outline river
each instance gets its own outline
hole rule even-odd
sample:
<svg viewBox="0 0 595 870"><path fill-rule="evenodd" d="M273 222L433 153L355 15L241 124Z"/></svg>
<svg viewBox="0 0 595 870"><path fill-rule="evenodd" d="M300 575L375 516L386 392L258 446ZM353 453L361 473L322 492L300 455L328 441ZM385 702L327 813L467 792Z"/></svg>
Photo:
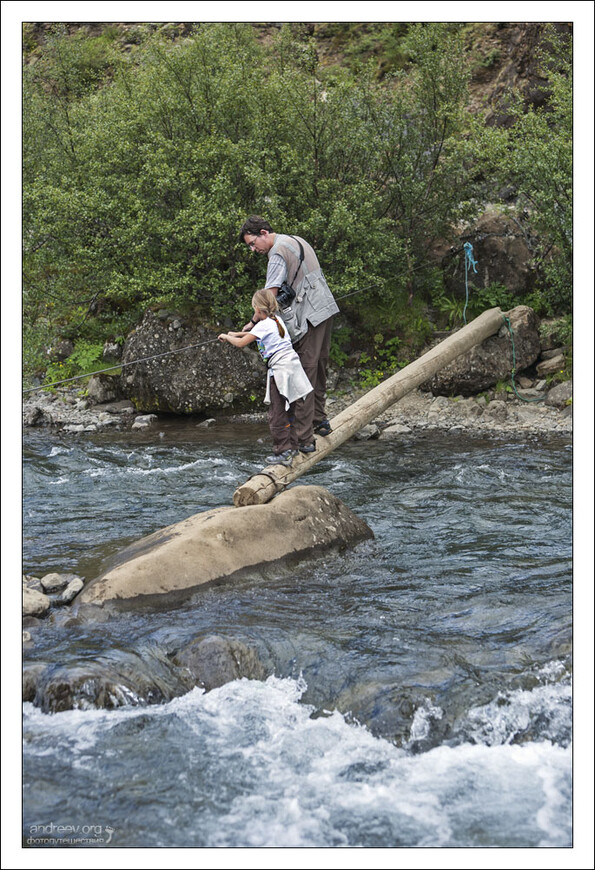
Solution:
<svg viewBox="0 0 595 870"><path fill-rule="evenodd" d="M25 662L43 661L69 666L92 661L104 667L148 670L167 683L169 656L196 636L214 633L236 638L257 650L269 674L265 682L239 680L207 693L198 688L154 705L139 697L116 709L76 709L49 715L27 702L24 706L24 788L23 843L34 848L60 844L106 847L568 847L572 844L571 640L572 448L568 438L515 441L425 431L396 442L349 442L316 466L302 482L325 486L372 526L376 539L296 566L278 566L217 587L200 590L176 608L113 614L106 621L33 628L34 645L25 651ZM256 471L267 448L267 429L256 424L202 428L171 420L148 432L94 435L81 439L31 430L24 440L24 570L37 576L53 571L74 571L91 580L103 559L133 540L201 510L229 504L236 485Z"/></svg>

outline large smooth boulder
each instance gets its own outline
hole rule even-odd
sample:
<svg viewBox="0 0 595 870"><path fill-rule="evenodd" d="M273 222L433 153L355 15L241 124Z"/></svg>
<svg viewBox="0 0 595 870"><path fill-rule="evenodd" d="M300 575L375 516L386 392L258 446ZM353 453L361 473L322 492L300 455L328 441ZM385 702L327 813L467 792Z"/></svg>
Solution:
<svg viewBox="0 0 595 870"><path fill-rule="evenodd" d="M110 600L131 601L149 597L173 597L205 584L230 578L247 569L259 568L290 558L301 558L337 546L344 546L373 536L371 529L337 498L319 486L297 486L283 492L269 503L242 507L225 507L203 512L156 532L121 551L103 573L84 588L75 601L100 605Z"/></svg>
<svg viewBox="0 0 595 870"><path fill-rule="evenodd" d="M458 395L469 396L490 388L500 381L510 377L513 365L513 353L511 336L505 323L496 335L492 336L454 360L437 373L432 379L421 386L421 390L431 390L434 395L453 396ZM514 347L517 373L532 365L540 354L540 342L538 330L538 319L533 309L526 306L518 306L505 314L509 318L514 338Z"/></svg>
<svg viewBox="0 0 595 870"><path fill-rule="evenodd" d="M123 395L133 401L137 410L183 414L214 413L225 409L246 410L254 408L254 396L258 399L259 408L264 392L266 370L254 348L239 349L217 341L217 333L173 315L159 316L149 310L135 331L129 335L124 346L122 357L122 364L195 345L201 346L125 367L120 378Z"/></svg>

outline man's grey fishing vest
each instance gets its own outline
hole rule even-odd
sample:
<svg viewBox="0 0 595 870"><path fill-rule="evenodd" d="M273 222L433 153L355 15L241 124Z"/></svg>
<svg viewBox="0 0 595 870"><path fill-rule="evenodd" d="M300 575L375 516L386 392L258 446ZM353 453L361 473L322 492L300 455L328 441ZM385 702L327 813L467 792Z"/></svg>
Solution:
<svg viewBox="0 0 595 870"><path fill-rule="evenodd" d="M275 243L267 255L280 254L287 265L287 281L291 281L294 275L293 288L296 295L289 308L280 309L280 313L294 344L307 333L309 323L313 328L340 311L327 284L314 251L311 246L300 237L276 234ZM304 252L304 259L300 266L300 253L296 238L301 242Z"/></svg>

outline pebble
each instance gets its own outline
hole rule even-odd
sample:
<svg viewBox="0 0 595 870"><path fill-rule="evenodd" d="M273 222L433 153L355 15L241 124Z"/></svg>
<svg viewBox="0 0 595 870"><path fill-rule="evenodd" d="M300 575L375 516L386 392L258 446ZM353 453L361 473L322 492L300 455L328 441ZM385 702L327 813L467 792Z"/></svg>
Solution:
<svg viewBox="0 0 595 870"><path fill-rule="evenodd" d="M66 587L59 599L60 603L70 603L82 589L84 585L83 580L79 577L75 577Z"/></svg>
<svg viewBox="0 0 595 870"><path fill-rule="evenodd" d="M41 586L44 592L49 593L59 591L65 588L68 584L77 575L69 574L61 574L54 572L43 576L40 581Z"/></svg>

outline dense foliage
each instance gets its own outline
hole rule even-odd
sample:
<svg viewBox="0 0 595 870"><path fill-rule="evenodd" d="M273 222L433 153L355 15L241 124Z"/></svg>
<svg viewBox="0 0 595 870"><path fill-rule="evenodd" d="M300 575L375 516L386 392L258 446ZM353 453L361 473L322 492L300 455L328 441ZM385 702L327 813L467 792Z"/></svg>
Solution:
<svg viewBox="0 0 595 870"><path fill-rule="evenodd" d="M352 329L377 346L398 323L402 335L424 340L430 328L425 310L442 292L440 275L428 265L428 251L452 226L477 214L489 189L482 159L492 167L495 184L512 183L535 213L550 307L568 311L570 299L570 70L557 65L548 74L553 94L548 113L518 109L518 123L508 131L488 131L466 110L468 74L460 25L431 24L397 28L388 46L399 61L380 79L376 63L321 67L314 41L298 26L283 26L272 44L260 44L250 24L198 24L186 38L173 40L139 27L135 52L122 53L112 28L93 38L56 27L23 75L24 343L26 372L41 368L44 351L57 335L94 345L104 339L121 339L149 304L175 307L210 322L242 323L253 288L262 281L266 264L238 244L237 232L247 214L261 213L279 230L301 234L314 244L336 296L362 291L344 302Z"/></svg>

